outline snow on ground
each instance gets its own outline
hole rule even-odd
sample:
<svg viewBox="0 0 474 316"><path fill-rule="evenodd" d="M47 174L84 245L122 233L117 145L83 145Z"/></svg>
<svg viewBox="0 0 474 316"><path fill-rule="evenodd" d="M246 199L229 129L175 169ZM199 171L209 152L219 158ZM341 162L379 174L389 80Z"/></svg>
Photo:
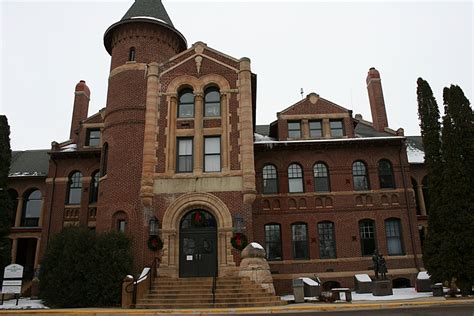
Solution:
<svg viewBox="0 0 474 316"><path fill-rule="evenodd" d="M399 289L393 289L393 295L383 296L374 296L370 293L362 294L358 294L353 291L352 294L352 301L380 301L401 300L405 300L421 298L432 297L432 292L425 292L421 293L417 292L414 288L401 288ZM286 296L281 296L281 300L288 301L294 301L294 295L284 295ZM313 297L305 297L305 301L314 301L317 300Z"/></svg>
<svg viewBox="0 0 474 316"><path fill-rule="evenodd" d="M16 304L16 299L13 299L4 301L3 305L0 305L0 309L48 309L42 302L41 300L32 300L29 298L20 298L18 303L18 307Z"/></svg>

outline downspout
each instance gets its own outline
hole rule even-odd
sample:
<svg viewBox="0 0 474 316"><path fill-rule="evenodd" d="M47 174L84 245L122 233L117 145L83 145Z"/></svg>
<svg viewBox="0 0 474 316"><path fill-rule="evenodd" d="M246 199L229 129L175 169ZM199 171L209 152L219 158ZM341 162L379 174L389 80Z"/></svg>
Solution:
<svg viewBox="0 0 474 316"><path fill-rule="evenodd" d="M49 241L51 229L52 213L54 196L55 192L55 185L57 174L57 163L53 156L51 156L51 161L54 163L55 167L55 171L52 183L52 191L50 205L49 213L48 228L48 234L46 243L46 247Z"/></svg>
<svg viewBox="0 0 474 316"><path fill-rule="evenodd" d="M402 162L402 148L406 148L405 143L405 139L402 139L402 145L404 145L400 147L399 156L399 160L401 168L402 178L404 189L404 194L407 212L409 224L409 228L411 237L411 242L413 251L414 259L415 266L418 271L420 271L420 269L417 262L417 257L414 238L412 223L409 206L409 202L407 190L406 181L403 163Z"/></svg>

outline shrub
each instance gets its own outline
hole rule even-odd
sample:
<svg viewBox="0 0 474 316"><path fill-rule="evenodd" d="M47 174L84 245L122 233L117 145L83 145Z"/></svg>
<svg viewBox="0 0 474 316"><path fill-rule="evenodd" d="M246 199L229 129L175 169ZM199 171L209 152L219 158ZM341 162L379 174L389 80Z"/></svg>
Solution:
<svg viewBox="0 0 474 316"><path fill-rule="evenodd" d="M51 238L42 262L40 273L40 295L47 304L53 307L84 307L117 305L120 301L122 279L132 270L132 256L130 250L130 241L124 234L117 232L110 232L98 234L86 228L79 228L75 227L66 229Z"/></svg>

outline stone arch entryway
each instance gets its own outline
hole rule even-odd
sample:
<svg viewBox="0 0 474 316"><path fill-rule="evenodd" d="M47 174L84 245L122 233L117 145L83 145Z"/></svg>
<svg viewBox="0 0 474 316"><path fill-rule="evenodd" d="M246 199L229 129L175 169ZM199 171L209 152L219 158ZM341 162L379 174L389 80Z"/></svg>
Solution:
<svg viewBox="0 0 474 316"><path fill-rule="evenodd" d="M225 203L217 197L208 193L189 193L181 196L171 203L165 212L162 224L162 238L164 242L162 256L162 260L160 265L159 274L163 276L175 277L179 277L181 272L180 265L180 251L182 239L180 233L180 228L183 220L186 216L196 210L201 210L210 214L215 221L215 226L217 266L217 276L225 276L237 274L237 268L233 259L230 240L232 237L232 217L230 212Z"/></svg>

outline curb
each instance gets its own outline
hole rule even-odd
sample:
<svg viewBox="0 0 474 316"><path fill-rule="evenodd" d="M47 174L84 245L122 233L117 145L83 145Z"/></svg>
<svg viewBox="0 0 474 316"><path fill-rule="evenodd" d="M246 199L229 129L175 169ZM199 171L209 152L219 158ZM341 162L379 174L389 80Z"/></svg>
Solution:
<svg viewBox="0 0 474 316"><path fill-rule="evenodd" d="M239 313L243 314L250 313L263 313L270 314L274 313L318 311L353 310L360 310L389 308L423 306L452 305L474 304L474 299L464 299L462 300L428 301L420 301L412 302L408 301L375 303L358 303L352 304L346 303L324 304L317 304L291 305L272 307L256 307L234 308L179 309L169 310L141 309L83 309L45 309L31 310L27 309L17 310L0 310L0 315L36 315L45 314L49 315L53 314L70 315L117 315L121 314L132 315L162 314L166 315L175 314L185 315L196 314L234 314Z"/></svg>

